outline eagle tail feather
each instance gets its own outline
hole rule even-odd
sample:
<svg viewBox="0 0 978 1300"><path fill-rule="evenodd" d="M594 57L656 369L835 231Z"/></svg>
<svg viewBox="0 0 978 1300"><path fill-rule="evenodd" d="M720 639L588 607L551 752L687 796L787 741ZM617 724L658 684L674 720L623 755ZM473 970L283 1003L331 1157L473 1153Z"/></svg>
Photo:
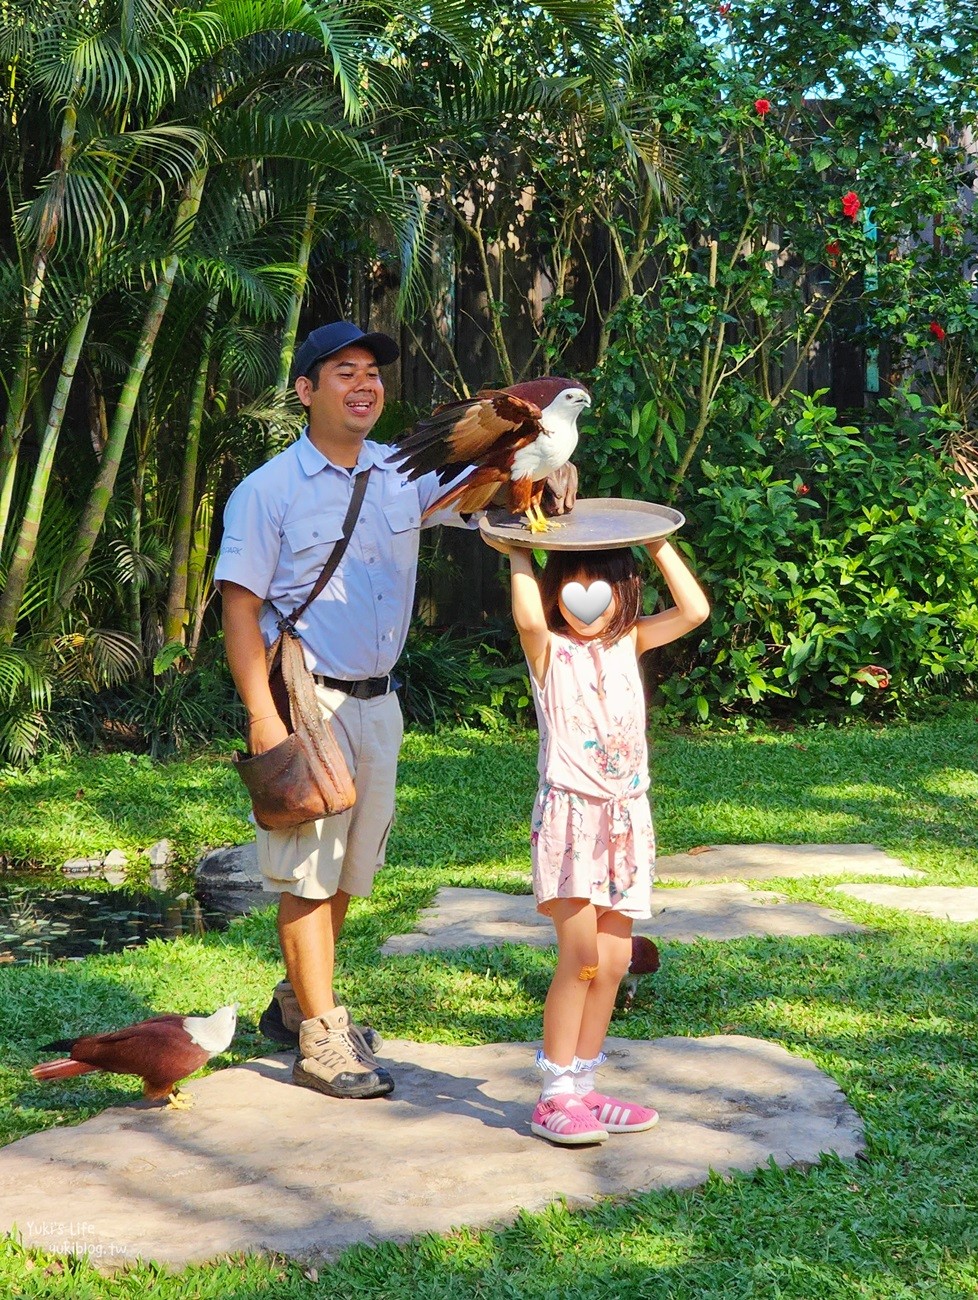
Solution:
<svg viewBox="0 0 978 1300"><path fill-rule="evenodd" d="M498 471L489 466L475 471L428 506L421 516L423 523L435 513L454 505L462 513L469 513L486 507L493 499L503 479Z"/></svg>
<svg viewBox="0 0 978 1300"><path fill-rule="evenodd" d="M90 1072L97 1071L100 1067L95 1066L69 1058L62 1058L56 1060L40 1063L32 1068L31 1072L34 1078L40 1081L44 1081L70 1077Z"/></svg>

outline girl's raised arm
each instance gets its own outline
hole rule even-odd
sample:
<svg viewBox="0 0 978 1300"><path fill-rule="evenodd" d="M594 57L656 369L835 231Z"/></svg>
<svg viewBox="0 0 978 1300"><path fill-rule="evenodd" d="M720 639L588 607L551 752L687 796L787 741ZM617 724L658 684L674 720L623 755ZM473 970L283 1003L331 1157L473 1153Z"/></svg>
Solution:
<svg viewBox="0 0 978 1300"><path fill-rule="evenodd" d="M652 648L668 644L700 625L708 618L710 610L709 601L678 551L666 540L649 543L646 548L664 577L675 604L672 608L639 619L637 625L636 653L640 655Z"/></svg>
<svg viewBox="0 0 978 1300"><path fill-rule="evenodd" d="M531 555L526 549L484 538L490 546L508 556L511 570L511 603L514 620L523 649L534 677L541 684L546 673L549 655L550 633L546 620L537 581L533 571Z"/></svg>

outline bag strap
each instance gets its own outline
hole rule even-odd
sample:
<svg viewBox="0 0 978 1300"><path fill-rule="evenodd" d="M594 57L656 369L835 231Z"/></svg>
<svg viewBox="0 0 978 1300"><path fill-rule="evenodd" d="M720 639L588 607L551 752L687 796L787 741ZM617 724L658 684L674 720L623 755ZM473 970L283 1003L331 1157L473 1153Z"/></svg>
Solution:
<svg viewBox="0 0 978 1300"><path fill-rule="evenodd" d="M363 502L369 477L373 466L369 467L355 476L353 492L342 526L342 535L337 541L307 598L288 615L280 618L276 625L281 633L288 632L291 636L295 636L295 625L300 616L324 589L338 566L350 542Z"/></svg>

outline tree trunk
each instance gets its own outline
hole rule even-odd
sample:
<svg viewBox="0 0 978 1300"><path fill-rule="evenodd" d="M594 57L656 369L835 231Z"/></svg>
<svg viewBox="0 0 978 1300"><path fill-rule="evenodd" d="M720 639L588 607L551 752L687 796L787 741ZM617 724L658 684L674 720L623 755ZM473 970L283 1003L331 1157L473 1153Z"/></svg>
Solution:
<svg viewBox="0 0 978 1300"><path fill-rule="evenodd" d="M31 284L25 299L22 349L16 374L11 386L9 403L0 443L0 550L6 535L23 427L30 404L30 380L32 365L33 332L40 304L49 255L57 239L64 193L53 185L48 193L56 198L47 204L41 223L31 269ZM79 71L76 75L64 112L55 167L63 174L67 171L75 150L77 123L76 97L80 88L82 75Z"/></svg>
<svg viewBox="0 0 978 1300"><path fill-rule="evenodd" d="M75 372L92 314L90 308L75 325L67 341L60 372L47 420L29 495L3 593L0 597L0 643L12 640L16 628L21 603L35 555L41 520L56 449Z"/></svg>
<svg viewBox="0 0 978 1300"><path fill-rule="evenodd" d="M187 603L190 613L187 646L192 660L195 660L202 633L205 613L209 602L213 595L213 574L216 567L216 557L210 554L210 546L214 512L215 489L209 485L198 503L195 529L188 564L188 586Z"/></svg>
<svg viewBox="0 0 978 1300"><path fill-rule="evenodd" d="M35 264L33 279L24 306L24 318L22 352L11 388L7 412L0 441L0 549L2 549L10 512L19 453L19 448L30 400L30 382L32 355L33 330L40 301L47 261L42 255Z"/></svg>
<svg viewBox="0 0 978 1300"><path fill-rule="evenodd" d="M308 203L305 222L296 261L297 270L294 283L294 291L282 335L279 369L276 388L279 393L284 394L288 388L301 308L308 280L308 270L315 229L316 200L314 196Z"/></svg>
<svg viewBox="0 0 978 1300"><path fill-rule="evenodd" d="M114 488L142 384L169 300L180 259L179 247L168 255L153 292L132 363L114 413L108 440L101 460L99 472L80 520L74 545L65 563L59 599L65 609L70 608L101 530ZM201 169L191 180L176 217L175 238L183 242L192 227L199 209L206 171Z"/></svg>
<svg viewBox="0 0 978 1300"><path fill-rule="evenodd" d="M188 416L186 440L174 524L170 582L164 626L164 643L176 641L185 642L185 631L188 620L187 598L188 582L188 565L195 517L195 494L200 436L207 385L214 318L220 295L215 295L208 305L202 342L202 354L193 389Z"/></svg>

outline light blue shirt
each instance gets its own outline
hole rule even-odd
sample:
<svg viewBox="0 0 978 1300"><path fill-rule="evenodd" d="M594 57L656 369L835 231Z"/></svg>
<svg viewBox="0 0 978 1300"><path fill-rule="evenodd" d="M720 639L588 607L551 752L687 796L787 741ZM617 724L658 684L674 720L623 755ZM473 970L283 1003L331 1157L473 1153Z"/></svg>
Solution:
<svg viewBox="0 0 978 1300"><path fill-rule="evenodd" d="M244 479L233 492L224 511L224 534L214 580L237 583L265 601L260 617L261 631L268 646L278 637L276 609L285 616L305 600L341 533L356 473L373 466L362 505L348 548L328 584L297 622L312 672L345 680L382 676L392 671L405 645L414 599L421 513L446 489L433 472L412 483L401 470L385 462L392 448L366 440L353 471L330 462L304 435ZM423 526L444 523L464 524L457 514L442 511Z"/></svg>

